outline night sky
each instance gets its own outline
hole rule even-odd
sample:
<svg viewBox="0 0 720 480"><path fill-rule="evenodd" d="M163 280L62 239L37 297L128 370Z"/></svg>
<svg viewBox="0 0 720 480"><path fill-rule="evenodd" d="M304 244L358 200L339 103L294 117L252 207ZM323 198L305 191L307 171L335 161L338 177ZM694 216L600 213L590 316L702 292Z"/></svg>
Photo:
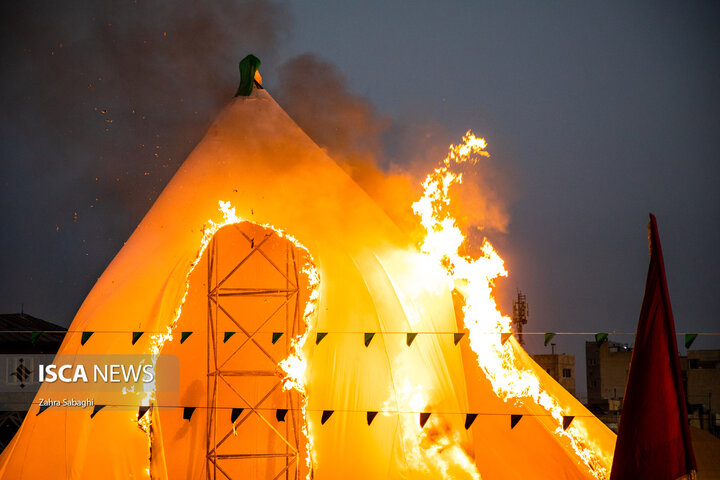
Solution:
<svg viewBox="0 0 720 480"><path fill-rule="evenodd" d="M715 2L385 2L215 1L210 7L192 1L156 2L137 1L2 2L1 223L0 312L24 312L67 326L89 290L238 85L237 61L250 51L261 57L264 85L318 144L345 165L366 164L413 179L443 158L445 149L469 130L487 139L491 160L479 166L476 188L491 206L465 205L471 226L482 220L485 234L506 261L510 277L497 283L501 307L509 314L517 287L528 295L531 331L635 331L648 264L647 229L648 211L658 217L677 332L720 332L720 6ZM580 354L589 336L556 337L559 351ZM720 337L699 337L693 348L720 348ZM395 206L398 223L406 222L410 204ZM584 395L584 358L578 358L579 394ZM534 338L530 351L542 352L541 336ZM611 336L611 340L632 342L631 336Z"/></svg>

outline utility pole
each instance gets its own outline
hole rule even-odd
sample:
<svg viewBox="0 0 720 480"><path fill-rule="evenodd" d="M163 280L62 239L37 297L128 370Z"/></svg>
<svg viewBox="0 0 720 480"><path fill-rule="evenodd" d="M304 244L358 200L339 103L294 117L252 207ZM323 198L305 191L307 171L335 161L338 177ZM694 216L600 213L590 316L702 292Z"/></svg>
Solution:
<svg viewBox="0 0 720 480"><path fill-rule="evenodd" d="M523 325L527 325L529 313L529 308L527 303L526 296L522 291L518 290L517 294L517 298L513 303L513 315L512 322L514 331L519 344L524 347L524 341L522 333L523 329Z"/></svg>

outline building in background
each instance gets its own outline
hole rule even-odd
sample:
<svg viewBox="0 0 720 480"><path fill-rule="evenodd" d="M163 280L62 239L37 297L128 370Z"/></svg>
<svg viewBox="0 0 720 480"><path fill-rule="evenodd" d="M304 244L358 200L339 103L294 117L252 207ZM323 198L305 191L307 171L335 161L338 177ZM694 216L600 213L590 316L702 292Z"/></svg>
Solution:
<svg viewBox="0 0 720 480"><path fill-rule="evenodd" d="M23 313L16 314L0 314L0 354L18 356L18 360L22 362L22 355L47 354L56 354L67 332L65 328ZM10 393L6 387L0 391L0 452L4 449L10 441L21 424L31 404L33 395L28 395L27 406L24 399L21 403L22 407L17 409L16 405L7 406L14 401L8 401L10 397L17 398L14 393ZM26 379L25 372L31 372L23 364L18 368L2 368L0 382L4 387L13 384L21 385Z"/></svg>
<svg viewBox="0 0 720 480"><path fill-rule="evenodd" d="M689 350L686 359L682 364L684 368L683 375L688 403L688 415L690 424L720 437L720 350Z"/></svg>
<svg viewBox="0 0 720 480"><path fill-rule="evenodd" d="M537 354L532 356L536 363L541 367L565 388L569 392L574 396L576 395L575 386L575 357L571 355L555 353L555 344L551 344L552 350L552 354Z"/></svg>
<svg viewBox="0 0 720 480"><path fill-rule="evenodd" d="M596 342L586 342L586 361L588 408L612 429L617 430L632 353L632 348L625 344L608 341L598 346ZM681 372L688 405L688 418L691 425L720 437L720 350L689 350L688 355L680 357Z"/></svg>
<svg viewBox="0 0 720 480"><path fill-rule="evenodd" d="M599 345L595 342L586 342L587 407L596 414L619 413L623 399L632 353L632 349L626 344L610 341L606 341Z"/></svg>

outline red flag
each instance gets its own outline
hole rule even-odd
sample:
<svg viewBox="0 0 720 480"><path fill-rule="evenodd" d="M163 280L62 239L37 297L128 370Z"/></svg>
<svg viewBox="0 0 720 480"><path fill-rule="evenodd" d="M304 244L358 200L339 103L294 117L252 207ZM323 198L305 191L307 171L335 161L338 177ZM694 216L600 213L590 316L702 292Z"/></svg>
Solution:
<svg viewBox="0 0 720 480"><path fill-rule="evenodd" d="M621 415L610 480L650 479L657 480L674 480L697 470L690 438L685 396L682 382L673 317L668 291L661 247L654 215L650 214L649 234L650 252L650 261L644 297L638 325Z"/></svg>

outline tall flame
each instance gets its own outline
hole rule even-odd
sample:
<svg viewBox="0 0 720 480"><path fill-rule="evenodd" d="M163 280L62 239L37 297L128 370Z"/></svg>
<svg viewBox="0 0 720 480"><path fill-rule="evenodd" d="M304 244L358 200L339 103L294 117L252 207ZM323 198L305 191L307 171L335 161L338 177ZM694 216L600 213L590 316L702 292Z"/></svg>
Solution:
<svg viewBox="0 0 720 480"><path fill-rule="evenodd" d="M412 207L425 230L425 237L420 246L421 251L445 269L450 288L461 294L465 300L463 321L469 332L470 346L477 356L478 364L490 382L495 393L505 401L512 400L518 403L529 400L546 410L556 423L554 434L565 439L589 473L598 479L607 479L609 460L593 449L591 441L582 426L571 425L563 430L563 409L557 399L542 387L539 380L531 370L521 368L511 342L502 342L499 334L512 332L510 318L500 313L492 292L495 279L507 275L502 259L487 240L483 241L480 257L476 258L460 254L459 250L465 238L455 219L447 210L451 202L449 192L452 185L462 183L462 174L452 170L456 165L467 163L475 165L480 157L488 157L485 140L468 131L460 145L451 145L447 156L439 167L429 174L422 183L424 194Z"/></svg>
<svg viewBox="0 0 720 480"><path fill-rule="evenodd" d="M311 324L318 306L320 280L318 270L312 262L312 258L307 250L299 242L295 241L296 246L302 248L306 253L308 261L302 271L306 275L310 294L304 311L303 318L305 325L305 330L303 334L293 339L291 345L291 354L279 363L280 368L286 373L283 382L283 390L294 389L300 394L303 423L302 424L302 431L306 439L306 466L308 467L307 480L311 479L315 467L313 458L314 438L310 428L307 412L308 400L307 381L307 369L308 363L305 354L305 346L310 334Z"/></svg>

